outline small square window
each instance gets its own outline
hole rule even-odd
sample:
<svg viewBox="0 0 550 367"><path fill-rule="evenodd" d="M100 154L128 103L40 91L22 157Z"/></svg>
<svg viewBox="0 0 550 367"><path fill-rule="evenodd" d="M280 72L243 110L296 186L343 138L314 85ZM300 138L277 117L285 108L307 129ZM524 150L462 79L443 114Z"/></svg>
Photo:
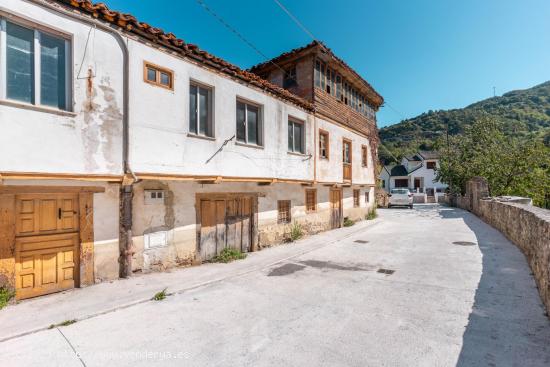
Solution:
<svg viewBox="0 0 550 367"><path fill-rule="evenodd" d="M291 221L291 201L289 200L279 200L278 203L278 223L283 223L281 224L290 223Z"/></svg>
<svg viewBox="0 0 550 367"><path fill-rule="evenodd" d="M144 81L151 84L165 88L169 89L173 89L173 72L169 70L155 65L147 62L144 62Z"/></svg>
<svg viewBox="0 0 550 367"><path fill-rule="evenodd" d="M311 213L311 212L315 212L317 209L317 190L315 189L306 189L306 212Z"/></svg>
<svg viewBox="0 0 550 367"><path fill-rule="evenodd" d="M162 204L164 203L163 199L164 195L164 191L162 190L145 190L144 195L144 199L145 205L149 205Z"/></svg>

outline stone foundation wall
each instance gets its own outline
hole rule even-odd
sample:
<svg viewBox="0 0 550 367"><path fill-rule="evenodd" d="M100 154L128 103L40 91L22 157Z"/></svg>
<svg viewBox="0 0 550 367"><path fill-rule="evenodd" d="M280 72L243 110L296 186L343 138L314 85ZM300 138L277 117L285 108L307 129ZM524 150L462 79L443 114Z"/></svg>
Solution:
<svg viewBox="0 0 550 367"><path fill-rule="evenodd" d="M526 257L535 278L543 302L550 314L550 210L535 207L530 204L530 199L520 198L489 198L487 181L478 177L473 179L468 184L466 196L448 198L450 204L472 212L486 222L500 231L510 240L520 248Z"/></svg>

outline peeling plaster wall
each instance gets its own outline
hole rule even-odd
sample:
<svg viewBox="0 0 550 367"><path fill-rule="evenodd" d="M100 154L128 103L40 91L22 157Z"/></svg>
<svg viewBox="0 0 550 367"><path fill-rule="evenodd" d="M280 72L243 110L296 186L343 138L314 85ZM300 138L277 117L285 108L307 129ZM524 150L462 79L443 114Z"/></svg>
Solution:
<svg viewBox="0 0 550 367"><path fill-rule="evenodd" d="M0 171L59 173L102 174L122 174L122 51L113 36L97 29L90 30L89 26L56 14L27 1L15 0L3 0L0 5L0 10L24 19L29 19L47 28L59 31L66 34L72 38L70 64L72 75L72 90L73 101L70 106L73 112L50 110L38 110L32 106L19 105L15 106L0 102L0 157ZM92 78L88 79L90 69Z"/></svg>
<svg viewBox="0 0 550 367"><path fill-rule="evenodd" d="M312 188L317 188L318 210L314 213L306 213L305 204L305 187L298 184L276 184L269 186L259 186L255 183L227 183L203 185L191 182L161 181L148 180L136 184L134 190L134 223L133 228L135 253L133 261L133 271L146 271L165 270L172 267L191 264L195 258L197 246L196 239L196 219L195 202L197 193L260 193L258 200L258 223L259 249L281 243L289 236L290 224L277 224L277 200L291 200L292 210L291 214L292 220L300 223L307 234L317 233L329 229L330 218L329 187L318 185ZM343 188L343 216L347 216L354 220L362 220L370 209L374 208L374 196L372 188L356 187L361 192L359 208L353 208L353 188ZM167 247L145 249L144 235L167 230ZM162 203L145 205L144 190L164 190L165 196ZM369 202L365 201L365 191L370 193Z"/></svg>

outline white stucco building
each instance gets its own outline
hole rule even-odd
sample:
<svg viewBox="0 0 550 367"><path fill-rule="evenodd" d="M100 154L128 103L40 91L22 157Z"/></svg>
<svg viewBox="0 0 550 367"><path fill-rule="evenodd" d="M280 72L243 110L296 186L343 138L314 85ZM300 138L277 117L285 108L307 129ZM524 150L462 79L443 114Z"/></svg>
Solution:
<svg viewBox="0 0 550 367"><path fill-rule="evenodd" d="M400 165L388 165L383 167L379 176L381 187L389 192L394 188L404 187L410 189L414 194L414 201L420 203L439 202L439 197L443 197L447 185L436 179L436 173L439 166L439 156L437 152L429 151L420 151L413 155L403 157Z"/></svg>
<svg viewBox="0 0 550 367"><path fill-rule="evenodd" d="M298 224L309 234L341 226L344 217L361 220L374 206L375 167L377 140L375 113L384 100L364 79L317 41L276 61L289 73L283 76L260 65L248 72L134 18L86 0L0 0L0 65L6 65L0 73L0 272L0 284L15 288L20 299L125 276L133 272L157 270L209 260L227 246L249 252L287 240L291 226Z"/></svg>

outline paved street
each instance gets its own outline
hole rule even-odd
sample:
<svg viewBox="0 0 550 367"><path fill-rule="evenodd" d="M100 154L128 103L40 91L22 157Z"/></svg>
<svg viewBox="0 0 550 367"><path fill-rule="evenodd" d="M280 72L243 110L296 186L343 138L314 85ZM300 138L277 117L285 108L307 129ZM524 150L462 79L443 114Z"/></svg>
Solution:
<svg viewBox="0 0 550 367"><path fill-rule="evenodd" d="M550 326L525 259L519 250L499 233L471 214L458 209L435 206L419 206L414 209L380 209L378 219L253 254L245 260L230 264L212 264L160 274L146 275L131 281L121 281L27 301L0 311L0 354L2 366L233 366L550 366ZM72 325L43 330L17 337L7 337L26 333L47 322L48 309L57 303L60 308L72 309L55 317L80 320ZM147 290L148 299L164 286L174 293L162 301L140 301L140 297L125 298L139 293L140 286ZM99 304L84 304L85 293L111 289L104 311ZM34 316L18 316L26 310L34 310ZM121 307L117 307L117 292L119 291ZM183 284L197 284L188 289Z"/></svg>

